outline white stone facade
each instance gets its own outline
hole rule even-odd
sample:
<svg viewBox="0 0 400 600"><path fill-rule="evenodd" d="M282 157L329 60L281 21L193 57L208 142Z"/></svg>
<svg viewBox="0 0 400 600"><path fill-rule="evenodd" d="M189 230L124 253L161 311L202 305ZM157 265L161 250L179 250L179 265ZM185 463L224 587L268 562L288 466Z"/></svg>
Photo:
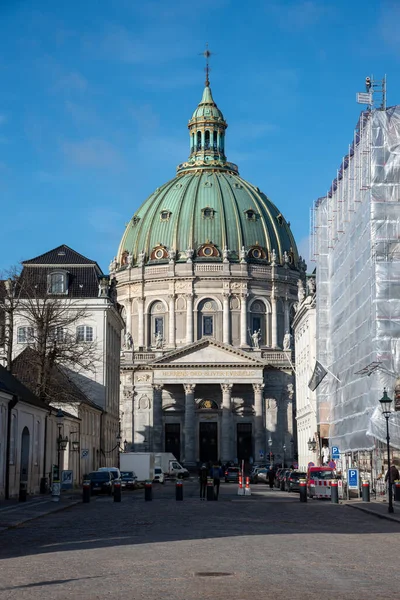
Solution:
<svg viewBox="0 0 400 600"><path fill-rule="evenodd" d="M316 404L316 394L308 386L314 369L316 357L316 306L315 277L308 277L307 294L302 285L299 291L299 301L293 323L296 353L296 422L298 457L298 465L301 470L306 470L309 461L319 465L318 450L318 438ZM316 451L308 449L308 442L314 440L316 444Z"/></svg>

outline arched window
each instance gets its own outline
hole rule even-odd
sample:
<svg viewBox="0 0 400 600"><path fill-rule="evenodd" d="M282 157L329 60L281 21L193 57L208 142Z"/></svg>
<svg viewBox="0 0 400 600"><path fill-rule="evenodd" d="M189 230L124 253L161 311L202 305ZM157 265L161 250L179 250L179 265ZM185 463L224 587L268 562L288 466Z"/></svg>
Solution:
<svg viewBox="0 0 400 600"><path fill-rule="evenodd" d="M201 150L201 131L198 131L197 134L197 150Z"/></svg>
<svg viewBox="0 0 400 600"><path fill-rule="evenodd" d="M222 132L220 135L220 150L223 154L224 150L224 135Z"/></svg>
<svg viewBox="0 0 400 600"><path fill-rule="evenodd" d="M76 328L77 341L80 342L92 342L94 338L93 335L93 327L85 325L81 325Z"/></svg>
<svg viewBox="0 0 400 600"><path fill-rule="evenodd" d="M67 273L63 271L56 271L58 272L53 272L48 275L48 294L67 294Z"/></svg>
<svg viewBox="0 0 400 600"><path fill-rule="evenodd" d="M217 151L218 147L217 149L217 131L214 130L213 135L213 147L214 151Z"/></svg>
<svg viewBox="0 0 400 600"><path fill-rule="evenodd" d="M198 311L199 320L198 321L198 334L199 339L203 337L214 337L216 333L216 325L217 307L215 302L211 299L205 299L200 303Z"/></svg>
<svg viewBox="0 0 400 600"><path fill-rule="evenodd" d="M210 131L207 130L205 133L205 150L211 149L210 148Z"/></svg>

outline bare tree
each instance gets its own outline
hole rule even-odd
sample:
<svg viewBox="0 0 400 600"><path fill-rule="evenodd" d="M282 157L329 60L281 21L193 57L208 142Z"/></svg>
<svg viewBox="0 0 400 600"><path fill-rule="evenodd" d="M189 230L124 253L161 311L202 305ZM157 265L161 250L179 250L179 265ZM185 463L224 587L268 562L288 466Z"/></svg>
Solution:
<svg viewBox="0 0 400 600"><path fill-rule="evenodd" d="M4 346L5 353L4 360L6 369L11 372L11 367L13 352L14 324L14 315L18 308L20 291L18 284L20 271L20 267L14 266L0 274L0 346Z"/></svg>
<svg viewBox="0 0 400 600"><path fill-rule="evenodd" d="M93 372L98 355L96 342L83 334L77 327L88 320L89 314L82 301L48 294L42 278L38 272L33 281L23 273L11 280L3 303L6 316L5 325L5 340L7 340L7 368L11 370L13 351L13 339L17 320L25 326L24 332L26 345L35 351L29 353L29 379L34 374L35 381L31 381L31 388L39 398L47 402L54 399L54 390L59 388L54 380L58 368L69 374L77 374L87 372Z"/></svg>

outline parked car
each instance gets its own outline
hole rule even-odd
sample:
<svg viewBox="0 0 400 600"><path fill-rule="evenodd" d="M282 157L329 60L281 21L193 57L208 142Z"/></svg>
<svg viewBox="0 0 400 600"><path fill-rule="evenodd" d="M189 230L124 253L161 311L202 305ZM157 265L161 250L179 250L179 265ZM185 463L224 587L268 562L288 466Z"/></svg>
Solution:
<svg viewBox="0 0 400 600"><path fill-rule="evenodd" d="M239 467L228 467L225 471L224 478L225 476L225 482L232 482L236 483L239 481L240 469Z"/></svg>
<svg viewBox="0 0 400 600"><path fill-rule="evenodd" d="M100 493L107 493L108 495L112 495L114 491L114 480L110 472L111 471L95 471L85 475L85 479L90 480L91 484L91 494Z"/></svg>
<svg viewBox="0 0 400 600"><path fill-rule="evenodd" d="M164 484L165 480L165 477L162 468L156 466L154 470L154 477L153 482L158 482L162 484Z"/></svg>
<svg viewBox="0 0 400 600"><path fill-rule="evenodd" d="M120 472L121 476L121 487L123 488L130 489L134 489L137 479L137 477L134 471L122 471Z"/></svg>
<svg viewBox="0 0 400 600"><path fill-rule="evenodd" d="M119 468L115 467L101 467L97 470L100 472L109 471L111 474L114 480L117 479L121 479L121 474Z"/></svg>
<svg viewBox="0 0 400 600"><path fill-rule="evenodd" d="M268 477L269 469L267 468L259 468L254 474L252 477L252 483L256 484L259 483L269 483Z"/></svg>
<svg viewBox="0 0 400 600"><path fill-rule="evenodd" d="M299 480L302 479L306 479L307 475L306 472L294 471L292 471L289 475L289 476L287 480L287 486L286 488L288 492L298 492L300 491Z"/></svg>

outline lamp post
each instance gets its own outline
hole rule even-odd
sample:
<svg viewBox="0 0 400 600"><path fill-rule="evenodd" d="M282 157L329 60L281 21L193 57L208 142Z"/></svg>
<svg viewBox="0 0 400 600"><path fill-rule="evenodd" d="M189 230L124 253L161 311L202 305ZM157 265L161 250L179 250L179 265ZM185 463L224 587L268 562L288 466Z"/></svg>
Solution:
<svg viewBox="0 0 400 600"><path fill-rule="evenodd" d="M388 471L388 495L389 499L388 510L389 514L394 512L393 506L392 491L392 485L393 483L391 479L390 460L390 447L389 424L389 418L391 414L391 406L392 400L388 396L385 388L384 387L383 397L379 400L381 407L382 413L386 420L386 435L387 449Z"/></svg>
<svg viewBox="0 0 400 600"><path fill-rule="evenodd" d="M272 462L272 448L273 442L271 436L270 436L268 440L269 451L270 461L270 467L271 469L273 465Z"/></svg>
<svg viewBox="0 0 400 600"><path fill-rule="evenodd" d="M283 462L282 466L284 469L285 465L285 458L286 444L284 443L282 447L283 451Z"/></svg>
<svg viewBox="0 0 400 600"><path fill-rule="evenodd" d="M56 416L56 421L58 429L57 446L57 475L55 478L53 473L52 492L52 497L53 501L59 501L60 497L61 487L60 483L61 469L61 452L65 450L68 442L68 437L62 437L62 431L64 415L63 410L58 409Z"/></svg>

